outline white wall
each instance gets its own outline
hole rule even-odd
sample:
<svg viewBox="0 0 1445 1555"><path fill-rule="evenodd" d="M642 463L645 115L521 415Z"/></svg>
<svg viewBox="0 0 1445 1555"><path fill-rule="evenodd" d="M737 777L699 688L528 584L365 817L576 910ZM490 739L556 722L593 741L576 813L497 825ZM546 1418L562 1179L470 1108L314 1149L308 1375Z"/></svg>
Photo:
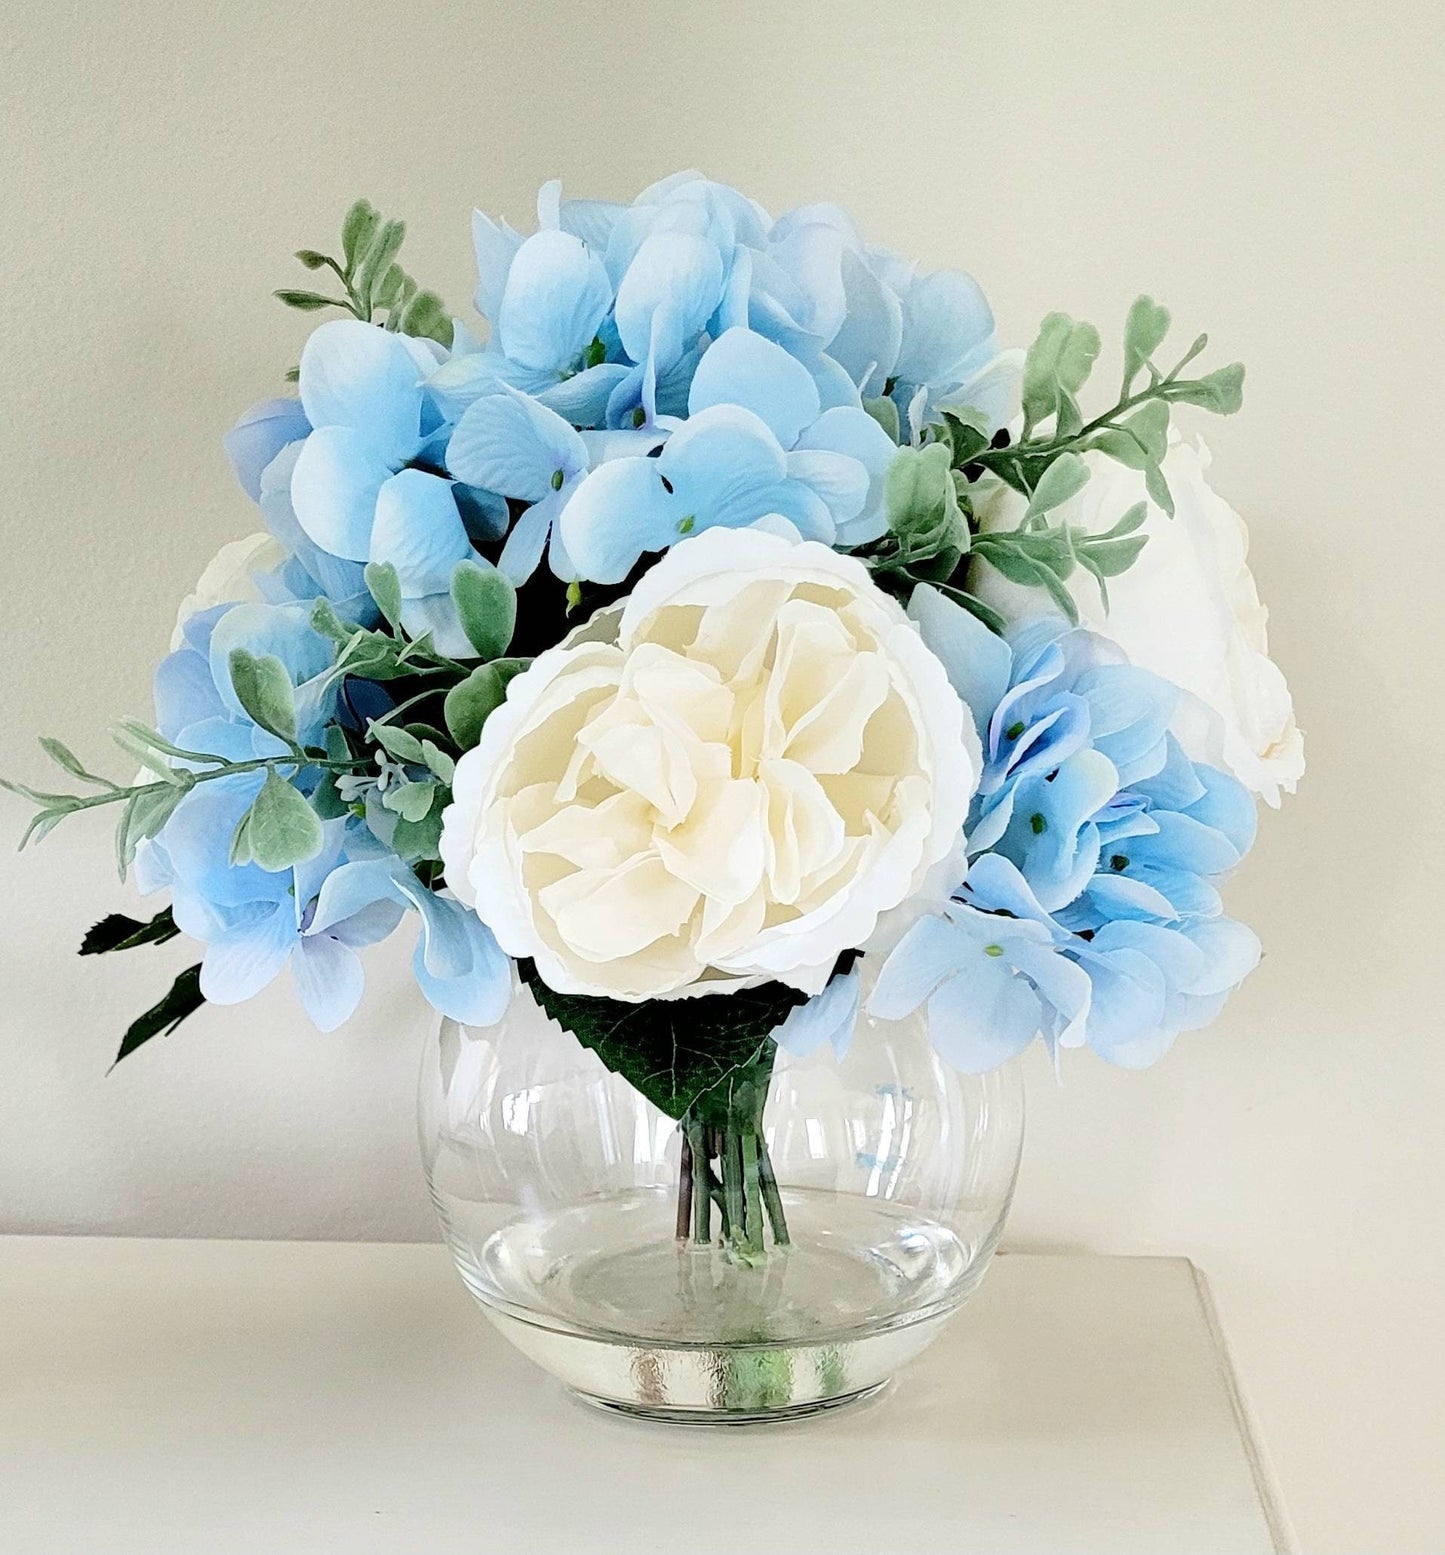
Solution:
<svg viewBox="0 0 1445 1555"><path fill-rule="evenodd" d="M1254 560L1309 741L1310 773L1299 798L1267 823L1232 903L1263 934L1268 958L1221 1021L1143 1077L1072 1061L1061 1087L1032 1065L1032 1138L1012 1232L1014 1245L1189 1253L1205 1268L1306 1549L1418 1552L1445 1547L1441 1506L1445 1047L1440 1038L1441 533L1440 485L1442 53L1436 7L1423 1L1007 4L508 5L448 1L6 6L0 413L0 590L4 636L0 770L39 777L30 734L48 731L97 756L108 716L141 711L175 605L218 544L255 526L221 456L218 435L293 362L306 323L267 298L302 276L289 250L326 241L357 192L409 218L408 264L459 306L471 291L468 214L473 202L526 223L536 183L560 172L574 192L625 197L662 172L693 163L780 208L815 197L845 201L872 234L931 262L968 265L990 290L1005 335L1024 344L1042 312L1061 306L1116 332L1135 291L1147 288L1250 367L1245 415L1211 427L1218 482L1255 521ZM180 948L83 964L69 954L84 925L131 900L109 875L106 827L78 822L26 857L0 860L0 1229L346 1237L429 1237L410 1121L417 1032L397 953L383 952L361 1017L345 1035L316 1036L278 989L239 1011L210 1011L105 1077L117 1033L186 960Z"/></svg>

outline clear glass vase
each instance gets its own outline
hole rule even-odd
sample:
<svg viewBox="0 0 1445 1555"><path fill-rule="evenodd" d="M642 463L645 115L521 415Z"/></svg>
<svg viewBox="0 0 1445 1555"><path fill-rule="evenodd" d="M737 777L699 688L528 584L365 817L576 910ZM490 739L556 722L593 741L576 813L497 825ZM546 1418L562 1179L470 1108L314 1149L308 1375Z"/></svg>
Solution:
<svg viewBox="0 0 1445 1555"><path fill-rule="evenodd" d="M927 1345L982 1279L1009 1207L1023 1140L1023 1091L1016 1064L977 1078L958 1074L935 1055L920 1018L894 1024L862 1018L852 1048L840 1062L827 1047L800 1060L784 1052L746 1083L727 1114L671 1120L543 1013L523 987L498 1026L473 1030L444 1020L424 1056L419 1126L427 1176L443 1231L465 1282L492 1322L522 1351L591 1402L657 1418L732 1423L806 1413L867 1395Z"/></svg>

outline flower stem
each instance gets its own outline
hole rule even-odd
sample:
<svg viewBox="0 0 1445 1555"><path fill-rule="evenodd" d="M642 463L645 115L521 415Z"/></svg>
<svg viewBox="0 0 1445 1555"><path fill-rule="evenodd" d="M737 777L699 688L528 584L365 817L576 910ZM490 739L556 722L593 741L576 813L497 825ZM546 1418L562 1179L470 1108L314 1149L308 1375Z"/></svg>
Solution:
<svg viewBox="0 0 1445 1555"><path fill-rule="evenodd" d="M679 1241L690 1241L696 1247L714 1243L714 1206L723 1245L736 1257L752 1263L766 1255L768 1232L775 1247L786 1247L790 1240L779 1186L763 1130L762 1119L769 1074L761 1072L741 1081L724 1097L709 1098L705 1117L701 1106L687 1112L680 1125L682 1140L677 1197L676 1232Z"/></svg>

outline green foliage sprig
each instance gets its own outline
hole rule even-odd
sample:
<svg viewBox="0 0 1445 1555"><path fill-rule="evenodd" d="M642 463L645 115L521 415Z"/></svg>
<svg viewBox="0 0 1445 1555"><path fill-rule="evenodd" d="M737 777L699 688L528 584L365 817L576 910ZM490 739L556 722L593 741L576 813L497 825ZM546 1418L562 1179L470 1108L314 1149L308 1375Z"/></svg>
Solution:
<svg viewBox="0 0 1445 1555"><path fill-rule="evenodd" d="M1172 517L1174 505L1163 471L1173 406L1186 403L1217 414L1233 414L1241 405L1244 368L1237 362L1198 377L1184 375L1208 344L1202 333L1170 368L1161 368L1154 360L1170 329L1170 313L1145 295L1132 304L1125 323L1121 388L1112 407L1087 421L1077 398L1092 374L1102 346L1098 329L1060 312L1048 315L1025 359L1022 386L1023 424L1017 442L1005 430L991 435L986 419L966 405L941 405L919 448L901 448L889 472L887 491L889 534L865 556L879 583L905 598L918 583L930 581L997 631L1005 629L1002 617L966 589L966 562L976 556L1016 583L1041 589L1073 624L1079 616L1066 582L1079 566L1096 578L1107 609L1107 581L1130 568L1148 539L1137 532L1147 518L1147 503L1136 503L1106 532L1096 533L1050 518L1087 484L1086 453L1097 452L1142 473L1149 498ZM979 533L976 510L1001 481L1029 499L1024 518L1016 529ZM897 411L891 399L868 403L870 413L897 436Z"/></svg>
<svg viewBox="0 0 1445 1555"><path fill-rule="evenodd" d="M382 218L371 202L359 198L348 210L341 228L341 259L314 249L300 249L294 255L308 271L331 270L339 281L345 295L336 297L305 289L281 288L273 294L287 306L309 313L331 307L344 310L363 322L374 322L378 313L384 313L384 327L389 331L432 339L449 348L453 338L453 324L438 294L422 287L396 262L407 230L403 220Z"/></svg>

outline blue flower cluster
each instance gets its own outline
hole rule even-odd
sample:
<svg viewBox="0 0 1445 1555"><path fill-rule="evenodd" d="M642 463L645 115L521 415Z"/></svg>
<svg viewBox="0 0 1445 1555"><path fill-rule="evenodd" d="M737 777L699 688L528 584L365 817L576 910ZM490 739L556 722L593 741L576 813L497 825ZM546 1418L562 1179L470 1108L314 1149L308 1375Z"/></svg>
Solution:
<svg viewBox="0 0 1445 1555"><path fill-rule="evenodd" d="M1017 361L998 353L991 313L975 281L957 272L923 273L896 254L867 245L837 206L808 206L775 222L738 192L689 172L650 188L630 206L563 200L555 183L539 196L539 231L526 238L478 213L474 224L479 276L476 304L491 328L482 346L458 323L452 350L348 319L320 325L299 361L299 399L257 406L228 440L240 478L312 586L360 616L371 608L361 577L366 562L390 562L402 582L403 624L454 655L466 649L447 590L453 568L481 546L501 542L500 570L520 584L547 553L559 579L611 583L624 579L641 556L705 528L787 520L802 537L855 546L884 533L883 478L897 445L863 403L891 394L905 436L917 436L930 409L943 402L970 403L1002 423L1017 392Z"/></svg>
<svg viewBox="0 0 1445 1555"><path fill-rule="evenodd" d="M1236 865L1253 842L1256 816L1251 795L1228 775L1187 759L1168 729L1179 694L1166 682L1127 663L1112 643L1049 615L1026 622L1002 639L937 591L925 586L915 593L910 611L978 721L984 759L981 784L966 829L970 873L942 913L916 922L889 957L868 1000L870 1014L895 1019L927 1004L934 1040L957 1067L979 1072L1012 1057L1040 1033L1052 1049L1086 1045L1121 1067L1143 1067L1163 1055L1179 1032L1207 1024L1260 956L1254 933L1224 916L1216 883Z"/></svg>
<svg viewBox="0 0 1445 1555"><path fill-rule="evenodd" d="M511 993L510 965L483 924L460 904L426 889L413 871L390 853L364 821L353 815L322 822L325 839L317 855L286 870L274 871L231 858L232 839L266 779L264 770L240 771L197 785L185 795L157 838L139 849L135 866L142 892L168 888L177 927L205 944L200 983L207 1001L226 1005L250 999L290 964L300 1001L320 1030L333 1030L350 1016L362 995L363 973L356 951L390 935L410 907L423 923L413 963L417 982L434 1007L458 1020L485 1025L499 1018ZM232 685L228 656L236 646L280 662L295 688L298 741L315 746L339 710L332 646L309 626L310 607L302 604L245 603L202 610L184 624L181 643L159 666L155 680L157 729L177 749L239 763L286 753L287 746L248 717ZM297 782L314 789L315 768Z"/></svg>

